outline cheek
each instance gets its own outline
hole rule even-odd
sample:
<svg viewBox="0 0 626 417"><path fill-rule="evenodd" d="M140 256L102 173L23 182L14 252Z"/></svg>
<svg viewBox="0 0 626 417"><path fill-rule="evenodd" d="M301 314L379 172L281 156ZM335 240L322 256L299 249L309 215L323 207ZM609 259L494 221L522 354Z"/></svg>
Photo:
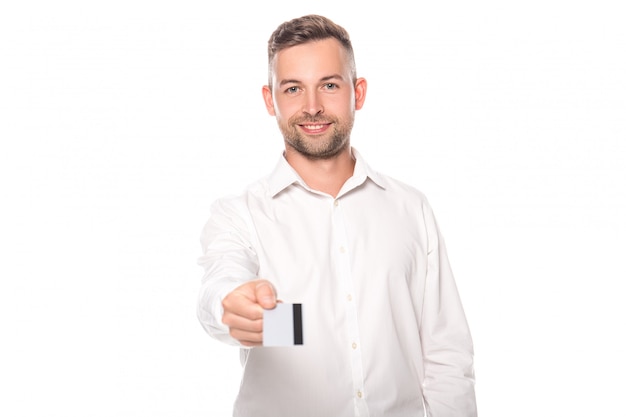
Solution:
<svg viewBox="0 0 626 417"><path fill-rule="evenodd" d="M274 108L275 116L280 119L288 119L297 113L299 109L299 107L296 100L275 100L274 104Z"/></svg>
<svg viewBox="0 0 626 417"><path fill-rule="evenodd" d="M327 103L325 107L325 113L334 115L341 118L345 118L345 117L354 114L354 102L347 99L338 100Z"/></svg>

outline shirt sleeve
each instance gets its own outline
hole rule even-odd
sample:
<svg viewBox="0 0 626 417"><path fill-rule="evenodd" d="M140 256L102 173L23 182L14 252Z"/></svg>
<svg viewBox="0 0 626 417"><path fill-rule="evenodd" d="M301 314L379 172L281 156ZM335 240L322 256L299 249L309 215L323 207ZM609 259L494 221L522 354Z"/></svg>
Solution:
<svg viewBox="0 0 626 417"><path fill-rule="evenodd" d="M423 392L426 410L429 417L475 417L477 413L474 385L473 350L473 343L453 275L450 267L445 245L430 207L426 205L424 210L428 239L428 267L426 277L420 330L422 343L424 366Z"/></svg>
<svg viewBox="0 0 626 417"><path fill-rule="evenodd" d="M242 284L257 277L259 265L257 256L250 239L250 230L247 219L249 215L244 203L240 200L232 198L215 201L211 208L211 216L202 231L200 240L203 254L198 260L198 264L204 268L198 299L197 314L199 321L208 334L221 341L231 345L242 346L239 342L230 336L228 327L222 323L223 308L222 301L226 295Z"/></svg>

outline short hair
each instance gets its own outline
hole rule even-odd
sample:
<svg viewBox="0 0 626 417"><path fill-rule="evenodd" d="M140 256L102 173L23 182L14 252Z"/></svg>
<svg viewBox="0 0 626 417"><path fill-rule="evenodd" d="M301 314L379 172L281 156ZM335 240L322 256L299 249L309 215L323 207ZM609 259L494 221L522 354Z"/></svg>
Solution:
<svg viewBox="0 0 626 417"><path fill-rule="evenodd" d="M311 14L290 20L281 24L272 34L268 42L268 64L269 84L271 87L272 69L273 61L277 53L285 49L310 42L333 38L340 42L347 53L351 69L352 82L356 81L356 67L354 57L354 53L349 35L346 30L329 19L323 16Z"/></svg>

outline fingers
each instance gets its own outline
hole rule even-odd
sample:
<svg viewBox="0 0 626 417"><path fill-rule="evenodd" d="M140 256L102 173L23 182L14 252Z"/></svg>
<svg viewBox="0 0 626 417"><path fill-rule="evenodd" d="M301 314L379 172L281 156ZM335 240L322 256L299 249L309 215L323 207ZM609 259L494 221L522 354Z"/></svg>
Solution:
<svg viewBox="0 0 626 417"><path fill-rule="evenodd" d="M275 307L276 303L276 292L273 286L269 281L263 280L254 280L246 283L238 287L226 296L222 302L223 312L222 322L229 327L229 332L232 337L237 340L245 346L258 346L262 344L263 336L263 309L270 309Z"/></svg>
<svg viewBox="0 0 626 417"><path fill-rule="evenodd" d="M237 316L250 320L258 320L263 318L263 307L256 302L253 290L240 289L241 287L228 294L223 300L222 304L224 311L224 316L231 314Z"/></svg>
<svg viewBox="0 0 626 417"><path fill-rule="evenodd" d="M262 319L252 320L239 316L233 314L225 313L223 317L223 321L229 328L229 334L245 346L258 346L262 344L263 339L263 335L262 331L263 327L263 323Z"/></svg>

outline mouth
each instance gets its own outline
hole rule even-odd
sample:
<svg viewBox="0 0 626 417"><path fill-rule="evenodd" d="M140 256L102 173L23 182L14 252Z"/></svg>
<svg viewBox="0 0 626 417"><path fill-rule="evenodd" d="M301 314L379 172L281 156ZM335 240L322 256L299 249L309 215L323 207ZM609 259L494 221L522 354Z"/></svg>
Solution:
<svg viewBox="0 0 626 417"><path fill-rule="evenodd" d="M325 132L331 125L331 123L317 123L315 124L298 124L298 125L305 133L310 134L319 134Z"/></svg>

